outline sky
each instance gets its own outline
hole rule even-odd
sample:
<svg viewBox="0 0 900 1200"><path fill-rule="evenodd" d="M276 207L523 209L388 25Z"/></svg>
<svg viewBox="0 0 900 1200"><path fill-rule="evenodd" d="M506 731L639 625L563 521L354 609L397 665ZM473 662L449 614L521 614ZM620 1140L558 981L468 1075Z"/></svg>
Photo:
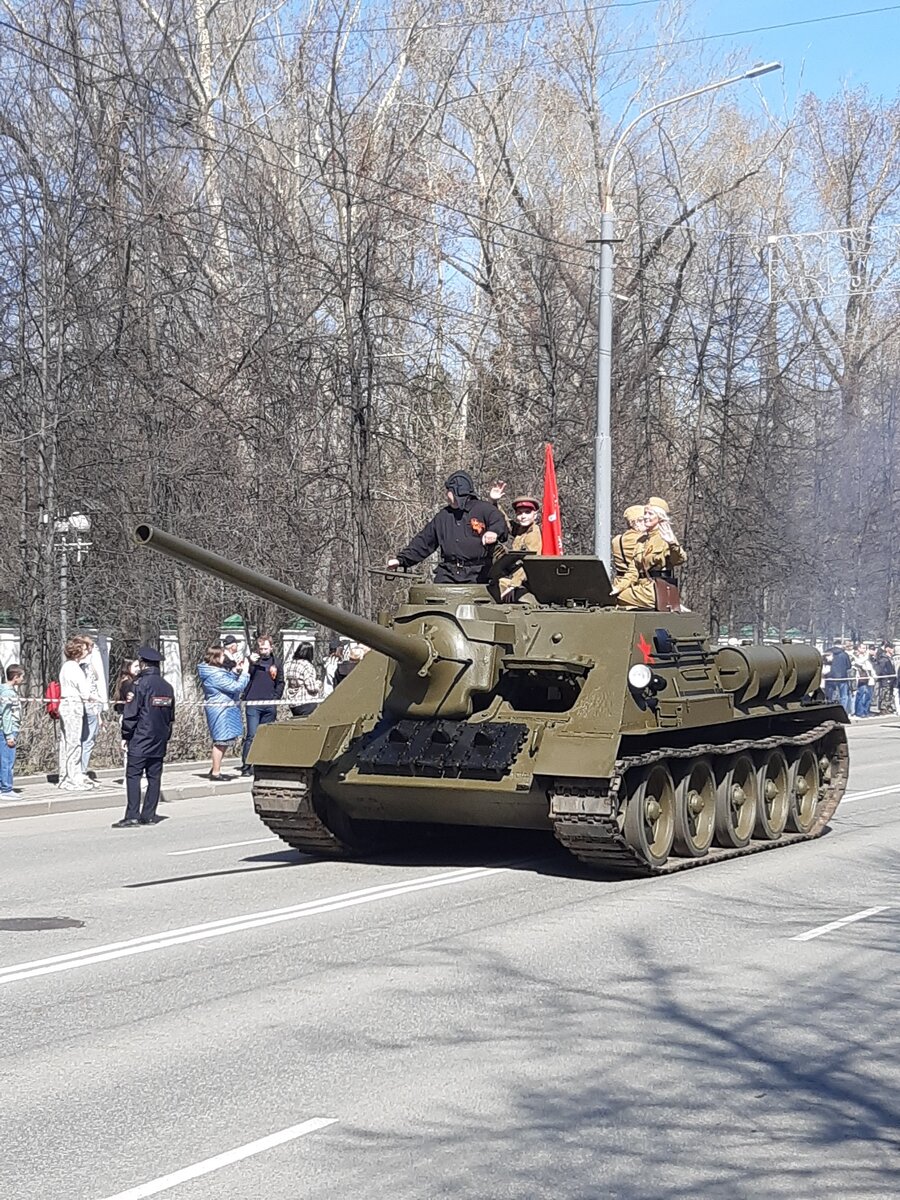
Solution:
<svg viewBox="0 0 900 1200"><path fill-rule="evenodd" d="M900 55L900 4L884 0L694 0L690 24L702 35L754 29L760 31L714 41L709 47L748 47L754 60L777 60L783 62L785 98L790 102L807 91L826 97L837 93L844 82L854 87L866 85L874 96L890 101L900 94L898 62ZM777 74L760 81L767 96L773 97L782 87ZM765 30L759 27L814 20L818 22ZM820 20L839 13L857 13L839 20Z"/></svg>

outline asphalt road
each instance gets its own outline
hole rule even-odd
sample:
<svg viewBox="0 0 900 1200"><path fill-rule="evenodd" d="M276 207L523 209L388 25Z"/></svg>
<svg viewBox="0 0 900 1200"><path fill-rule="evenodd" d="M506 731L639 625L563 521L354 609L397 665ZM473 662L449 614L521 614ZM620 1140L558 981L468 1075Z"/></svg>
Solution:
<svg viewBox="0 0 900 1200"><path fill-rule="evenodd" d="M639 1198L868 1198L900 1195L900 1049L896 950L900 904L900 723L853 728L851 787L829 833L818 842L653 881L598 881L585 877L548 838L526 835L456 838L398 861L350 865L305 860L267 837L242 797L219 797L174 804L164 825L133 831L110 830L110 812L70 813L3 822L0 831L0 1196L24 1200L136 1200L158 1194L177 1200L394 1200L468 1197ZM54 929L8 929L10 921L51 917L77 923Z"/></svg>

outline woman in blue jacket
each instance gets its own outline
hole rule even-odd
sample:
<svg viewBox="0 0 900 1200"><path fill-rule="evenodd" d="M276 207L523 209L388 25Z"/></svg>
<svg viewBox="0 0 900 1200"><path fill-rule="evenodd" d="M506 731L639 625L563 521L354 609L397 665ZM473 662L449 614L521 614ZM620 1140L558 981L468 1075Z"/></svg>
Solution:
<svg viewBox="0 0 900 1200"><path fill-rule="evenodd" d="M243 735L243 724L238 701L248 686L249 676L245 667L240 675L236 675L224 666L225 651L220 647L212 647L207 652L204 660L197 668L206 704L205 711L212 741L212 763L208 778L214 781L220 780L222 760L230 744Z"/></svg>

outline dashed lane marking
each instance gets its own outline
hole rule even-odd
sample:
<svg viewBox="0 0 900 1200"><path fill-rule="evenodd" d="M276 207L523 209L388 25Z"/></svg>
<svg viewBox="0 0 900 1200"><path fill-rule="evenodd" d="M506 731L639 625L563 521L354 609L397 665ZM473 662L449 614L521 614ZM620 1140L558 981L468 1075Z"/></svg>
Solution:
<svg viewBox="0 0 900 1200"><path fill-rule="evenodd" d="M271 836L229 843L182 850L172 852L168 852L168 856L182 856L233 848L241 847L281 840L275 836Z"/></svg>
<svg viewBox="0 0 900 1200"><path fill-rule="evenodd" d="M872 907L838 919L794 936L790 940L803 941L809 941L842 927L865 919L887 910L891 906L885 905Z"/></svg>
<svg viewBox="0 0 900 1200"><path fill-rule="evenodd" d="M144 1200L184 1183L334 1124L338 1118L316 1117L161 1177L106 1198L106 1200Z"/></svg>

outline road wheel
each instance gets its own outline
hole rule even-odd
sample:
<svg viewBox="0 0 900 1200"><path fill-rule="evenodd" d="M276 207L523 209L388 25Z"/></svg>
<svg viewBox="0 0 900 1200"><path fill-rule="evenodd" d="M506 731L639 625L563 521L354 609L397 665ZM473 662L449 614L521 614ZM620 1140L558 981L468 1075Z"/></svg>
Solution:
<svg viewBox="0 0 900 1200"><path fill-rule="evenodd" d="M715 835L718 845L729 848L742 848L748 844L756 821L758 787L755 764L749 755L743 753L730 761L718 784L716 803Z"/></svg>
<svg viewBox="0 0 900 1200"><path fill-rule="evenodd" d="M666 767L658 764L636 778L634 789L629 796L625 810L624 835L627 842L646 862L655 867L664 865L672 848L674 833L675 791L671 775Z"/></svg>
<svg viewBox="0 0 900 1200"><path fill-rule="evenodd" d="M754 837L763 840L773 841L778 839L784 831L788 819L790 804L789 770L786 758L781 751L775 750L766 755L758 768L757 779L758 798Z"/></svg>
<svg viewBox="0 0 900 1200"><path fill-rule="evenodd" d="M674 844L677 854L684 857L696 858L704 856L711 845L715 829L716 784L709 762L705 759L698 759L678 782L675 793Z"/></svg>
<svg viewBox="0 0 900 1200"><path fill-rule="evenodd" d="M818 756L812 748L806 748L801 751L791 764L789 774L790 782L789 786L790 794L787 828L793 832L805 834L809 832L814 824L820 788L820 773Z"/></svg>

